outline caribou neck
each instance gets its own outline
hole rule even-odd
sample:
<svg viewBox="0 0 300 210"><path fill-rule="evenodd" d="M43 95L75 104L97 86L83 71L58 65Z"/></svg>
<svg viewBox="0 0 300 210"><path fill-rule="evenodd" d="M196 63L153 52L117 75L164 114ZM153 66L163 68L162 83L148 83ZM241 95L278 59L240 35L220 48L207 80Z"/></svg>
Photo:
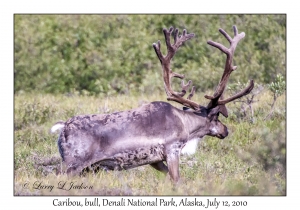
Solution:
<svg viewBox="0 0 300 210"><path fill-rule="evenodd" d="M179 115L184 125L186 130L189 135L189 138L186 140L189 140L197 138L201 138L208 134L209 134L209 121L207 118L207 110L203 107L201 107L200 111L191 110L178 110L178 111L180 114Z"/></svg>

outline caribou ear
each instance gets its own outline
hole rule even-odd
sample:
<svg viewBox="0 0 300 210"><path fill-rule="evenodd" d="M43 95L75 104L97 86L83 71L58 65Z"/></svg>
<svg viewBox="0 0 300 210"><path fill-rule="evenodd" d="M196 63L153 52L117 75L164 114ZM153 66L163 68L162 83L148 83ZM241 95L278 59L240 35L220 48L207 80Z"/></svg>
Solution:
<svg viewBox="0 0 300 210"><path fill-rule="evenodd" d="M182 107L183 111L191 112L195 112L195 110L188 107L183 107L183 109Z"/></svg>
<svg viewBox="0 0 300 210"><path fill-rule="evenodd" d="M220 108L221 107L217 106L214 108L209 110L208 117L210 120L219 113L220 109Z"/></svg>
<svg viewBox="0 0 300 210"><path fill-rule="evenodd" d="M227 109L225 105L219 105L220 110L219 111L223 116L227 118L228 117L228 113Z"/></svg>
<svg viewBox="0 0 300 210"><path fill-rule="evenodd" d="M181 108L183 109L183 111L189 110L191 108L185 107Z"/></svg>

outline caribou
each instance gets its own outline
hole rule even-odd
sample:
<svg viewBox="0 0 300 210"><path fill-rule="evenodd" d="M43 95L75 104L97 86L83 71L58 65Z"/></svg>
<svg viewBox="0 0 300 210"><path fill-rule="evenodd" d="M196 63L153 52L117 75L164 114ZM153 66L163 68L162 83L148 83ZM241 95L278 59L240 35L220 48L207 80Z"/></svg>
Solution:
<svg viewBox="0 0 300 210"><path fill-rule="evenodd" d="M233 38L222 29L218 30L229 42L231 47L227 48L222 44L209 40L208 44L218 49L226 55L226 61L223 74L212 96L204 95L210 102L204 107L191 99L195 92L194 85L190 91L191 80L184 84L184 75L176 73L171 70L171 61L178 49L188 40L194 37L193 33L188 34L185 28L180 36L177 28L163 29L167 51L167 55L163 55L160 48L160 41L153 43L154 50L161 64L164 86L168 101L174 101L184 106L183 110L179 109L166 102L158 101L143 105L135 109L107 114L96 114L75 116L64 122L58 122L51 128L51 132L60 131L57 144L62 160L62 173L75 175L80 174L86 169L97 170L125 170L148 164L155 169L168 174L175 183L180 179L179 168L180 153L194 154L199 140L206 135L223 139L228 136L228 128L218 120L219 113L228 118L226 104L250 93L254 86L254 82L250 79L250 84L238 93L224 100L224 93L230 74L238 67L232 65L233 57L237 44L245 36L244 32L238 33L237 27L233 25ZM174 91L171 86L171 81L173 77L182 79L181 86L182 90L178 92ZM171 44L171 35L175 38ZM184 98L188 91L188 97Z"/></svg>

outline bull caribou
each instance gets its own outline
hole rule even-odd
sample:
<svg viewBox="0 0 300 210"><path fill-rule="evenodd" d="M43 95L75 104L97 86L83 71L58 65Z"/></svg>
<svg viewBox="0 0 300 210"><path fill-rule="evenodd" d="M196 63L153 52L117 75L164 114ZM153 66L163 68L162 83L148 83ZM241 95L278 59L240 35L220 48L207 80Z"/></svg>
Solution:
<svg viewBox="0 0 300 210"><path fill-rule="evenodd" d="M234 35L232 39L223 29L219 29L220 33L229 41L231 47L227 48L218 42L210 41L206 42L226 54L226 61L224 71L216 90L212 96L204 95L209 101L208 106L202 106L191 99L195 92L195 87L192 87L187 98L183 97L190 90L191 80L186 85L182 80L181 87L181 92L174 91L171 86L172 77L183 79L184 75L173 72L170 67L172 58L184 42L194 37L194 33L188 34L185 28L180 36L177 28L163 29L167 50L167 56L163 55L160 49L160 41L152 45L162 66L164 86L168 101L174 101L184 106L183 111L166 102L156 101L131 110L106 114L96 114L75 116L64 122L58 122L51 128L52 133L59 129L58 147L62 160L63 172L69 174L79 174L85 169L100 170L119 170L128 169L148 164L159 171L169 174L171 179L176 183L179 179L179 159L181 153L191 154L195 152L198 140L207 135L222 139L228 136L227 127L218 120L219 113L228 118L228 113L225 105L230 102L250 93L254 86L253 79L249 85L237 94L225 99L223 94L230 75L237 67L232 65L234 52L239 41L245 36L244 32L238 33L237 27L233 26ZM170 43L172 34L174 35L174 42Z"/></svg>

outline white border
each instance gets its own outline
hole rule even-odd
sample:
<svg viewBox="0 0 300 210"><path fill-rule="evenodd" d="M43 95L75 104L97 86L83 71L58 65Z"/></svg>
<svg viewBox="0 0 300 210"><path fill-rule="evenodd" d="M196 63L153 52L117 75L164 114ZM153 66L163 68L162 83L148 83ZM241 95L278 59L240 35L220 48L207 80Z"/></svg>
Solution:
<svg viewBox="0 0 300 210"><path fill-rule="evenodd" d="M298 6L295 1L287 2L271 0L253 0L249 2L245 2L233 0L229 1L199 1L194 0L186 1L163 1L159 0L143 1L126 1L122 0L96 1L61 1L54 0L50 1L31 1L14 0L10 1L2 1L0 6L1 12L1 40L0 38L1 46L0 87L2 99L0 120L2 149L1 153L1 182L0 186L1 196L1 206L10 208L21 207L30 207L31 209L52 208L52 202L55 197L14 197L13 194L13 14L18 13L145 13L149 14L158 13L186 13L188 14L211 13L215 14L222 13L226 14L231 13L278 13L287 14L287 113L287 161L287 197L237 197L238 199L248 201L247 209L259 209L267 207L267 209L279 209L299 206L300 201L297 195L299 184L298 178L299 170L299 140L296 133L298 128L297 119L299 103L297 99L298 82L300 69L296 62L299 57L299 40L299 32L298 28L299 22L299 13L297 10ZM236 200L236 197L219 197L218 200ZM289 96L296 96L293 101L289 100Z"/></svg>

